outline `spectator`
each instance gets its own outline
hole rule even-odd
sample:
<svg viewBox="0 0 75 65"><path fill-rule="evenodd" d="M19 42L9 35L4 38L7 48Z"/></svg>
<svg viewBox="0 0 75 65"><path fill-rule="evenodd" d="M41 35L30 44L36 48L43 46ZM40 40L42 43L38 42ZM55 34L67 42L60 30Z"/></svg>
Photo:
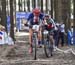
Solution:
<svg viewBox="0 0 75 65"><path fill-rule="evenodd" d="M68 41L68 45L71 45L72 33L70 29L68 29L67 35Z"/></svg>
<svg viewBox="0 0 75 65"><path fill-rule="evenodd" d="M61 46L64 46L64 36L65 30L65 26L63 22L60 22L59 29L59 33L58 42L56 43L59 43L60 38L61 40Z"/></svg>
<svg viewBox="0 0 75 65"><path fill-rule="evenodd" d="M58 46L58 42L59 32L59 23L56 23L56 28L55 26L54 34L55 44L56 48Z"/></svg>

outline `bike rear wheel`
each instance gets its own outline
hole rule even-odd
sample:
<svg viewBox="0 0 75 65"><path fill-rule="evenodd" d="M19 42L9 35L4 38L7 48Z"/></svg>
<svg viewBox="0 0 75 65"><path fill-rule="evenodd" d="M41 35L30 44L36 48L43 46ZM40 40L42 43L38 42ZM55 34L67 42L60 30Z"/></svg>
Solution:
<svg viewBox="0 0 75 65"><path fill-rule="evenodd" d="M47 40L44 40L44 50L46 57L49 57L49 52L50 54L49 50Z"/></svg>
<svg viewBox="0 0 75 65"><path fill-rule="evenodd" d="M52 55L53 51L53 46L51 45L49 40L44 40L44 50L46 57L54 56L53 55L53 53Z"/></svg>
<svg viewBox="0 0 75 65"><path fill-rule="evenodd" d="M37 52L36 41L35 39L35 43L33 44L35 44L34 51L34 60L38 59L37 58L37 54L36 56Z"/></svg>
<svg viewBox="0 0 75 65"><path fill-rule="evenodd" d="M36 35L34 35L33 42L33 52L34 60L38 59L37 58L37 43L38 43Z"/></svg>

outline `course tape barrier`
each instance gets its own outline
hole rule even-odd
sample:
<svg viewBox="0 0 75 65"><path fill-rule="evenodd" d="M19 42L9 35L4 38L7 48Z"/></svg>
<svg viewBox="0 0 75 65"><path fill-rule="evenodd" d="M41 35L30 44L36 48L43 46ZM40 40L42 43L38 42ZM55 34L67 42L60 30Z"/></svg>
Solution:
<svg viewBox="0 0 75 65"><path fill-rule="evenodd" d="M63 53L73 53L71 54L75 55L75 53L72 48L65 50L60 49L56 47L54 47L55 50L60 52Z"/></svg>

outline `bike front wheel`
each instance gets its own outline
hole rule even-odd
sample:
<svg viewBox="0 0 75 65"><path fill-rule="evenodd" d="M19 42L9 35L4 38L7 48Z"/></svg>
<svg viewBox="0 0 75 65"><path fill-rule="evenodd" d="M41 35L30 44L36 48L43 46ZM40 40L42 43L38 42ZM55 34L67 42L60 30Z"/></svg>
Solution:
<svg viewBox="0 0 75 65"><path fill-rule="evenodd" d="M34 60L38 59L37 58L37 43L38 45L37 35L34 35L33 42L32 40L33 44L33 52Z"/></svg>
<svg viewBox="0 0 75 65"><path fill-rule="evenodd" d="M53 56L52 51L53 53L53 47L51 47L50 42L51 41L45 40L44 41L44 50L46 57L48 57Z"/></svg>

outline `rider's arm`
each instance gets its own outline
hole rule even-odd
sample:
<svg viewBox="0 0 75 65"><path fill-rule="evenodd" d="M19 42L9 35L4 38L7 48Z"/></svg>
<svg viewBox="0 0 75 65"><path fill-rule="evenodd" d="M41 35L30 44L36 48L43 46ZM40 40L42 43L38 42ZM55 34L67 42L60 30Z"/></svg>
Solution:
<svg viewBox="0 0 75 65"><path fill-rule="evenodd" d="M55 30L56 26L56 25L53 19L51 17L50 21L51 21Z"/></svg>
<svg viewBox="0 0 75 65"><path fill-rule="evenodd" d="M31 20L33 18L33 14L32 13L28 16L27 21L25 25L30 26Z"/></svg>
<svg viewBox="0 0 75 65"><path fill-rule="evenodd" d="M39 18L42 20L44 20L44 14L42 13L40 13Z"/></svg>
<svg viewBox="0 0 75 65"><path fill-rule="evenodd" d="M41 25L43 25L44 21L44 14L42 13L40 13L39 17L41 20Z"/></svg>
<svg viewBox="0 0 75 65"><path fill-rule="evenodd" d="M31 13L28 17L27 19L28 21L33 17L33 13Z"/></svg>

